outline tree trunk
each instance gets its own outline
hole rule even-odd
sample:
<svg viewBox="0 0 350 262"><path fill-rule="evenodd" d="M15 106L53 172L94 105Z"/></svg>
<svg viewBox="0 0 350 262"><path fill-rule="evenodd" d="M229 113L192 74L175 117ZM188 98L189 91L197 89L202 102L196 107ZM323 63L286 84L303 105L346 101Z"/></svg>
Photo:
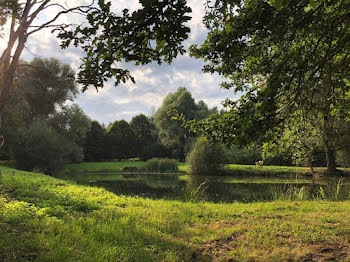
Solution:
<svg viewBox="0 0 350 262"><path fill-rule="evenodd" d="M327 173L329 174L333 174L337 173L336 162L336 154L335 150L334 143L335 136L333 119L330 115L326 115L325 117L324 115L323 140L326 157Z"/></svg>
<svg viewBox="0 0 350 262"><path fill-rule="evenodd" d="M328 142L329 141L325 142L325 151L326 155L327 173L331 174L337 172L336 163L335 150L329 145L330 144L326 142Z"/></svg>

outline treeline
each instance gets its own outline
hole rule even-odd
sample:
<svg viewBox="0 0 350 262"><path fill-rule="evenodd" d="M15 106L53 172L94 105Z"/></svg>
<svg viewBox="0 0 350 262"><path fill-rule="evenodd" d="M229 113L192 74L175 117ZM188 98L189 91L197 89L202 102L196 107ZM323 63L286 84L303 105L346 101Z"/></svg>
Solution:
<svg viewBox="0 0 350 262"><path fill-rule="evenodd" d="M13 91L8 104L2 115L2 123L1 127L6 141L1 149L1 159L7 159L14 160L17 168L28 170L37 169L46 173L52 173L60 168L66 163L80 161L84 159L83 149L85 133L90 129L90 120L77 105L67 105L67 101L72 101L78 93L78 89L75 82L74 72L69 65L65 65L54 59L36 59L28 63L22 61L17 70Z"/></svg>
<svg viewBox="0 0 350 262"><path fill-rule="evenodd" d="M31 170L37 170L50 174L55 173L67 163L86 161L99 161L120 160L132 158L147 160L153 158L172 158L181 161L185 161L199 135L191 132L169 116L170 111L175 110L187 119L204 119L213 114L222 114L216 108L210 109L202 100L196 103L191 94L186 88L180 87L176 92L168 94L161 106L153 115L148 117L142 114L133 117L130 122L123 120L116 121L106 126L89 118L77 105L66 102L73 101L79 91L76 85L73 70L55 59L36 59L29 63L23 62L19 66L15 83L15 88L5 111L2 116L2 132L5 137L5 143L0 152L1 159L14 160L16 167L20 169ZM309 165L310 154L306 156L287 132L278 142L257 144L249 149L244 149L233 146L229 149L221 147L224 152L220 154L221 160L217 163L250 164L262 163L266 165L298 165L305 166ZM322 146L316 135L307 139L307 145L311 145L313 149L311 158L314 166L324 166L326 161ZM350 136L344 135L339 138L343 147L339 149L337 157L338 163L343 166L348 166L350 162ZM343 134L350 134L348 125L344 125L341 130ZM209 158L206 162L213 162Z"/></svg>
<svg viewBox="0 0 350 262"><path fill-rule="evenodd" d="M124 120L115 121L106 127L96 121L92 121L78 106L69 102L74 100L79 91L75 81L73 69L55 59L42 59L36 58L29 63L23 61L19 66L12 96L5 111L2 115L2 132L5 137L5 143L0 152L1 159L14 160L16 167L20 169L31 170L37 170L50 174L54 173L68 163L86 161L121 160L121 159L138 158L145 160L155 157L162 157L173 158L184 161L195 140L197 135L191 133L178 122L171 119L168 112L174 109L190 119L203 119L213 113L217 113L216 108L210 110L202 100L196 103L189 91L182 87L174 93L170 93L164 100L162 105L153 116L148 117L142 114L133 117L129 123Z"/></svg>
<svg viewBox="0 0 350 262"><path fill-rule="evenodd" d="M168 111L175 109L180 113L191 119L203 119L212 113L217 113L216 108L212 109L208 109L207 105L202 101L196 103L191 94L186 88L181 87L174 93L170 93L164 100L162 105L153 116L149 117L142 114L133 117L129 123L124 120L115 121L106 128L96 121L91 121L91 129L86 135L84 153L86 161L98 161L112 159L126 159L136 157L145 160L156 157L163 158L172 158L184 161L187 154L190 150L198 135L188 132L179 122L174 120L169 116Z"/></svg>

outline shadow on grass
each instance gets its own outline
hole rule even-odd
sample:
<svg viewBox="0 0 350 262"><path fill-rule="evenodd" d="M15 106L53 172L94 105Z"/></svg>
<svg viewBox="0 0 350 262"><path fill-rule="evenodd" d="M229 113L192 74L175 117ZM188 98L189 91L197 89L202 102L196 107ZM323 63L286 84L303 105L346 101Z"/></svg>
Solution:
<svg viewBox="0 0 350 262"><path fill-rule="evenodd" d="M151 223L143 213L143 206L137 210L137 203L123 204L117 197L110 203L104 205L103 201L107 201L111 194L106 191L94 189L90 192L83 191L90 189L63 182L52 178L33 175L22 175L6 174L0 186L0 261L143 261L211 261L208 257L202 255L175 234L179 230L176 218L171 216L170 226L159 223L153 217ZM90 194L99 196L102 203L98 203ZM147 210L157 216L158 212Z"/></svg>

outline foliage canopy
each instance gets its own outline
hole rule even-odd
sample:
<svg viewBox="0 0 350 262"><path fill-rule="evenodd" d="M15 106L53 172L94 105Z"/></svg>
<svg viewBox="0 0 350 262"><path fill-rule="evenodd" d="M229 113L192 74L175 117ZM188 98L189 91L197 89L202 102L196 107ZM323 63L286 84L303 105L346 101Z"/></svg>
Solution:
<svg viewBox="0 0 350 262"><path fill-rule="evenodd" d="M194 45L190 48L192 56L203 58L208 62L203 68L204 72L212 73L216 72L225 77L226 81L222 83L222 88L233 88L234 92L243 92L241 98L236 101L226 100L225 105L229 108L228 112L201 122L191 123L193 129L200 130L213 139L223 141L229 144L240 144L245 145L253 142L279 139L276 134L283 132L285 121L299 116L299 123L317 118L329 164L334 161L332 154L335 148L332 138L335 134L334 124L337 120L349 117L350 67L350 0L332 1L296 1L292 0L280 1L236 1L218 0L208 2L204 22L209 31L207 38L201 46Z"/></svg>

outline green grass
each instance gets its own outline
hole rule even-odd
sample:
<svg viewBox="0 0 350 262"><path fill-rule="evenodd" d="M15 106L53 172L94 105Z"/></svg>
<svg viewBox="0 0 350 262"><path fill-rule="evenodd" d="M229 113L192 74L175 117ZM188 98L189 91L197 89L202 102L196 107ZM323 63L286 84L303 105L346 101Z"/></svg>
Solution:
<svg viewBox="0 0 350 262"><path fill-rule="evenodd" d="M119 162L89 162L75 163L66 165L62 172L59 174L84 173L105 173L118 172L122 171L123 167L129 166L130 167L137 167L141 172L141 170L146 168L147 164L145 161L121 161ZM181 172L185 172L186 170L185 163L179 162L178 163L179 171Z"/></svg>
<svg viewBox="0 0 350 262"><path fill-rule="evenodd" d="M294 176L299 175L301 176L310 175L310 171L308 167L286 166L267 166L245 165L229 164L224 167L222 175L243 176ZM123 161L119 162L87 162L72 164L67 165L61 174L82 173L105 173L118 172L122 171L122 168L126 166L134 166L141 170L146 167L146 162L142 161ZM187 164L183 162L178 162L179 171L185 173L188 169ZM340 168L346 176L350 176L350 168ZM326 168L322 167L318 167L314 170L321 174L325 172Z"/></svg>
<svg viewBox="0 0 350 262"><path fill-rule="evenodd" d="M235 204L187 203L176 201L155 200L117 196L103 189L79 185L40 174L20 171L6 167L0 167L3 173L0 186L0 261L229 261L266 261L309 260L318 261L333 260L350 261L350 221L348 217L350 210L350 202L310 201L279 201L267 203Z"/></svg>
<svg viewBox="0 0 350 262"><path fill-rule="evenodd" d="M134 166L141 169L142 168L146 166L146 162L142 161L122 161L118 162L87 162L70 164L66 166L63 172L64 173L72 173L77 172L75 173L86 172L116 172L121 171L123 167L128 166Z"/></svg>
<svg viewBox="0 0 350 262"><path fill-rule="evenodd" d="M267 166L245 165L230 164L225 166L224 171L225 175L239 175L243 176L247 175L247 176L251 175L260 176L258 175L265 176L274 176L279 175L277 176L293 175L291 176L300 175L310 175L310 170L308 167L288 166ZM326 167L315 167L315 171L321 174L326 171ZM350 174L350 168L339 168L344 172L345 176Z"/></svg>

